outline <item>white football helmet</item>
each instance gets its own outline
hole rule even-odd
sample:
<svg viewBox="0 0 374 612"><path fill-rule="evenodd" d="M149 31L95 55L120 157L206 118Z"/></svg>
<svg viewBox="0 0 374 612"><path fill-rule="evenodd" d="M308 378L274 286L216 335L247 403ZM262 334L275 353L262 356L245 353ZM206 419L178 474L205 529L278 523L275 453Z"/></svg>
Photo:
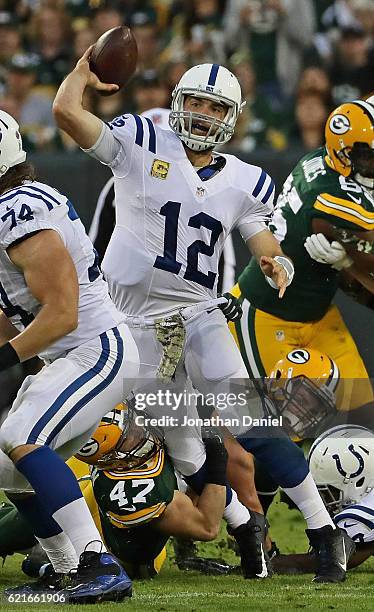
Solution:
<svg viewBox="0 0 374 612"><path fill-rule="evenodd" d="M201 64L190 69L183 75L173 91L171 109L169 120L170 127L191 150L202 151L227 142L233 134L238 116L244 104L241 98L241 87L236 77L226 68L217 64ZM188 95L220 102L228 106L228 111L223 121L217 119L204 114L196 113L184 110L184 100ZM206 135L196 135L192 133L193 121L202 120L210 125Z"/></svg>
<svg viewBox="0 0 374 612"><path fill-rule="evenodd" d="M374 488L374 434L367 428L361 426L348 424L333 427L317 438L311 447L308 458L310 471L316 483L327 508L333 515L347 505L356 504L368 493Z"/></svg>
<svg viewBox="0 0 374 612"><path fill-rule="evenodd" d="M10 168L25 161L26 157L26 153L22 147L22 139L19 130L19 126L13 117L4 111L0 110L0 177L4 175Z"/></svg>

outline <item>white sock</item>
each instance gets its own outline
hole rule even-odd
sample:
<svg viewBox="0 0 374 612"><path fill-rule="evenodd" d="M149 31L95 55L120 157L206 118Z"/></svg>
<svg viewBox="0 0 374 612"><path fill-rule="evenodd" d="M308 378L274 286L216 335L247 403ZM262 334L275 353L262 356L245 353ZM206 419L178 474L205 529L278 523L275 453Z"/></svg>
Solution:
<svg viewBox="0 0 374 612"><path fill-rule="evenodd" d="M230 503L226 507L224 511L223 516L229 526L233 529L235 529L241 525L247 523L250 519L250 512L238 499L236 492L232 489L232 498Z"/></svg>
<svg viewBox="0 0 374 612"><path fill-rule="evenodd" d="M310 473L309 473L304 480L304 481L295 487L282 489L296 505L299 509L307 523L308 529L317 529L326 525L330 525L334 528L336 528L321 498L316 485Z"/></svg>
<svg viewBox="0 0 374 612"><path fill-rule="evenodd" d="M86 550L98 552L106 552L106 548L103 542L100 534L95 524L84 498L82 497L73 501L56 511L53 515L54 519L68 536L79 559L80 554Z"/></svg>
<svg viewBox="0 0 374 612"><path fill-rule="evenodd" d="M61 573L67 573L78 566L78 557L70 540L66 534L63 532L48 538L36 538L47 555L55 571Z"/></svg>

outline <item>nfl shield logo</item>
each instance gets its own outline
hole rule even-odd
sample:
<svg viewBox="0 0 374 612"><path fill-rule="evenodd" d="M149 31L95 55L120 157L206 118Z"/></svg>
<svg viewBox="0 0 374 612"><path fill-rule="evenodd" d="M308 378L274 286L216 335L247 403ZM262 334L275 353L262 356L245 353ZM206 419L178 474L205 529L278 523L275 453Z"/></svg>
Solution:
<svg viewBox="0 0 374 612"><path fill-rule="evenodd" d="M285 339L285 334L283 330L277 330L275 334L276 336L276 340L279 341L284 341Z"/></svg>
<svg viewBox="0 0 374 612"><path fill-rule="evenodd" d="M196 194L199 197L203 197L205 194L205 189L206 188L198 186L200 187L197 187Z"/></svg>

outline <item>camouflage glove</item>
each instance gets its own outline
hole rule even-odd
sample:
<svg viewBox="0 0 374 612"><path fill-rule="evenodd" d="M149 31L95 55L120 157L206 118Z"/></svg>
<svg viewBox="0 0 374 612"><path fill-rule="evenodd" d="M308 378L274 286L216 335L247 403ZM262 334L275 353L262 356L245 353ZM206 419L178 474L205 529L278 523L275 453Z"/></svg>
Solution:
<svg viewBox="0 0 374 612"><path fill-rule="evenodd" d="M221 296L227 299L227 304L220 304L219 307L222 311L228 321L234 322L239 321L242 316L242 309L241 305L240 300L227 291Z"/></svg>

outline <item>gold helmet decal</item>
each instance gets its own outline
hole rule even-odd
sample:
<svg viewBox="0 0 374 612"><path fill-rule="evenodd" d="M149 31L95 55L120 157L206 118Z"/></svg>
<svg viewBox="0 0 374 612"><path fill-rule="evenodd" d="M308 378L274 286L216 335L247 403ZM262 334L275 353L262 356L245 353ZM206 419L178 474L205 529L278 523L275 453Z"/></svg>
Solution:
<svg viewBox="0 0 374 612"><path fill-rule="evenodd" d="M336 108L330 115L327 120L325 128L325 139L327 154L326 160L329 166L335 170L340 174L347 177L353 172L358 172L362 174L360 166L360 155L369 156L374 155L374 105L368 101L360 100L345 103Z"/></svg>

